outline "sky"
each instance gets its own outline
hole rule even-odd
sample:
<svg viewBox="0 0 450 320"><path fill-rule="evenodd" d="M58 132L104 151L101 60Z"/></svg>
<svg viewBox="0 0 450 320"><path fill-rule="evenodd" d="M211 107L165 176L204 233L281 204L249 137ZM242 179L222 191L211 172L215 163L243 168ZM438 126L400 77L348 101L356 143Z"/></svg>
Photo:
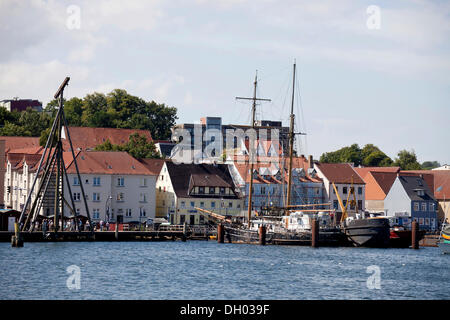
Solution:
<svg viewBox="0 0 450 320"><path fill-rule="evenodd" d="M414 150L420 162L433 161L450 164L450 18L450 1L400 0L396 1L334 0L187 0L121 1L117 0L77 1L0 0L0 100L16 97L38 99L45 104L49 102L66 76L71 78L65 97L81 97L94 92L107 93L116 88L126 89L130 94L178 108L178 123L194 123L204 116L221 116L223 124L250 124L251 103L235 100L236 96L252 96L256 70L258 74L258 97L272 99L257 106L257 119L282 120L287 127L292 93L292 69L295 60L297 74L295 99L296 131L307 133L298 139L299 154L311 154L317 159L324 153L355 143L361 146L372 142L393 159L401 149Z"/></svg>

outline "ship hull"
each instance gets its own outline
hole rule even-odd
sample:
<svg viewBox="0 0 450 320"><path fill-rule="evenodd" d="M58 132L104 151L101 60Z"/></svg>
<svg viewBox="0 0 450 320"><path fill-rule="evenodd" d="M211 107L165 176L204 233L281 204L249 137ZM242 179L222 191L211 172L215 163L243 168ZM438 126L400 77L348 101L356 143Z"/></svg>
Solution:
<svg viewBox="0 0 450 320"><path fill-rule="evenodd" d="M450 241L443 240L438 243L438 245L441 250L443 254L450 254Z"/></svg>
<svg viewBox="0 0 450 320"><path fill-rule="evenodd" d="M389 246L393 248L408 248L411 246L412 242L412 231L410 230L396 230L398 231L392 230L390 234ZM426 232L421 230L422 231L418 231L416 238L418 242L422 240L424 237Z"/></svg>
<svg viewBox="0 0 450 320"><path fill-rule="evenodd" d="M266 232L266 244L283 245L287 245L310 246L312 241L312 235L310 231L298 232L287 231L285 232ZM231 243L242 243L259 244L259 233L256 231L243 228L224 226L225 232L225 239ZM349 243L344 233L338 229L332 229L319 232L319 246L348 246Z"/></svg>
<svg viewBox="0 0 450 320"><path fill-rule="evenodd" d="M348 239L352 242L354 246L361 247L369 247L384 248L389 247L390 237L390 228L388 219L380 218L375 219L359 219L353 220L348 222L344 229Z"/></svg>

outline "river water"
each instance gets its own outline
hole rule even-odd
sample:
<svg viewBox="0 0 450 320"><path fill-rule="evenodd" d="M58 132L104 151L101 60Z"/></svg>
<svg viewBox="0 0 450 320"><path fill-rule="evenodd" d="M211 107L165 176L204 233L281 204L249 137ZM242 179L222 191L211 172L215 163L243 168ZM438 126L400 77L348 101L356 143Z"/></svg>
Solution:
<svg viewBox="0 0 450 320"><path fill-rule="evenodd" d="M23 248L13 248L7 243L0 243L0 299L207 299L296 299L450 299L450 255L442 255L439 249L429 247L418 249L318 248L287 246L263 246L239 244L219 244L213 241L189 241L185 242L86 242L42 243L25 243ZM79 273L67 273L70 265L74 267Z"/></svg>

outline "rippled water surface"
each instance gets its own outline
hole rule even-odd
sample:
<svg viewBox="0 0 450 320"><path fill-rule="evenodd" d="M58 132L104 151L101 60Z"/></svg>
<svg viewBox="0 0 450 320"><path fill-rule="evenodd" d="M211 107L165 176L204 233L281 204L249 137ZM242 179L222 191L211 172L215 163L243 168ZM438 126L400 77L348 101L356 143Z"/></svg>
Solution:
<svg viewBox="0 0 450 320"><path fill-rule="evenodd" d="M9 243L0 243L0 299L234 299L450 299L450 255L442 255L438 248L404 249L326 248L313 249L308 247L282 246L264 246L236 244L218 244L212 241L190 241L186 242L155 242L25 243L24 248L11 248ZM69 290L66 284L69 275L66 270L69 265L77 265L81 271L80 290ZM374 264L380 268L380 289L368 289L367 279L375 274L366 269Z"/></svg>

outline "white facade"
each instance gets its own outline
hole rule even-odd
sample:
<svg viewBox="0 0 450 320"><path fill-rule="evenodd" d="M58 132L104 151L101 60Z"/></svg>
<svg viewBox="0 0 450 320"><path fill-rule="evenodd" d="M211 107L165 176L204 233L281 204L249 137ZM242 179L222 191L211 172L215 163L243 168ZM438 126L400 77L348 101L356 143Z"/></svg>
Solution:
<svg viewBox="0 0 450 320"><path fill-rule="evenodd" d="M140 174L132 175L98 174L89 174L80 174L82 180L85 193L90 214L93 221L98 221L102 220L106 221L108 208L110 215L110 221L114 222L117 215L123 215L123 223L135 221L144 223L147 219L155 217L156 203L156 180L157 176L149 174L147 175ZM20 170L15 170L11 168L11 163L7 162L7 168L5 174L5 186L4 199L5 207L21 211L26 202L28 193L31 188L36 172L29 172L26 160ZM86 211L84 203L82 200L81 188L76 174L68 174L70 186L70 190L74 199L76 213L86 216ZM64 195L67 202L72 206L71 199L69 193L69 187L64 179ZM53 206L41 208L40 214L45 215L53 215L54 211ZM36 192L40 182L40 176L35 184L35 191L32 195L30 207L34 200ZM64 215L69 216L73 215L69 208L70 207L64 206Z"/></svg>
<svg viewBox="0 0 450 320"><path fill-rule="evenodd" d="M109 221L115 221L117 215L123 215L123 223L132 222L145 222L148 218L155 219L156 199L155 190L156 180L156 176L152 175L123 175L91 174L80 174L90 214L93 221L107 221L109 212ZM68 174L69 178L71 191L73 196L77 213L86 216L86 212L84 202L82 201L81 188L76 174ZM65 187L65 197L70 204L69 188ZM69 210L66 206L65 210Z"/></svg>

